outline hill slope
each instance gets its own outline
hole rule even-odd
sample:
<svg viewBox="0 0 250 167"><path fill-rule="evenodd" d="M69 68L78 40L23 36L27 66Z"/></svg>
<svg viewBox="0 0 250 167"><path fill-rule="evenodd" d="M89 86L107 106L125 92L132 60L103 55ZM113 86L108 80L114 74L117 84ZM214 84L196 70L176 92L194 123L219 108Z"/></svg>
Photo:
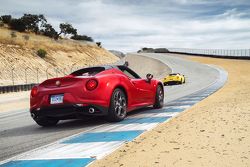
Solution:
<svg viewBox="0 0 250 167"><path fill-rule="evenodd" d="M9 85L13 84L17 84L40 82L44 79L64 75L70 73L71 71L81 67L91 66L101 64L106 64L116 62L118 58L103 48L98 47L95 43L83 42L63 39L55 41L55 40L42 36L33 34L22 33L14 32L4 28L0 28L0 85ZM42 49L46 50L47 54L45 58L40 58L37 54L37 49Z"/></svg>

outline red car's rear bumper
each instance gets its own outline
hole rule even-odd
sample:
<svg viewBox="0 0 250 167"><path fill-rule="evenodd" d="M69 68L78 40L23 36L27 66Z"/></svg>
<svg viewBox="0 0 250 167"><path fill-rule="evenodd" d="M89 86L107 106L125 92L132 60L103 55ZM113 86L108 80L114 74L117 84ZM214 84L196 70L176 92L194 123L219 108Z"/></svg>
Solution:
<svg viewBox="0 0 250 167"><path fill-rule="evenodd" d="M91 97L90 94L88 99L83 96L79 95L78 92L75 92L71 90L71 93L69 89L69 91L65 93L59 93L62 91L58 90L60 91L48 92L40 92L37 96L33 97L31 97L30 102L30 111L33 118L33 119L37 119L39 117L51 117L61 119L67 119L80 117L84 115L106 115L108 112L109 101L104 98L102 97L104 96L97 96ZM63 94L63 99L62 103L58 104L51 104L50 100L52 95L57 95L59 94ZM94 112L89 112L90 108L92 111L94 108ZM86 96L86 92L85 94L81 93Z"/></svg>
<svg viewBox="0 0 250 167"><path fill-rule="evenodd" d="M30 111L31 115L34 120L38 119L42 117L47 117L59 119L61 120L66 119L71 119L80 118L85 115L91 115L100 116L107 115L108 111L108 107L105 107L97 105L90 105L82 106L78 104L73 104L69 105L60 105L45 107L38 108L34 109L30 109Z"/></svg>

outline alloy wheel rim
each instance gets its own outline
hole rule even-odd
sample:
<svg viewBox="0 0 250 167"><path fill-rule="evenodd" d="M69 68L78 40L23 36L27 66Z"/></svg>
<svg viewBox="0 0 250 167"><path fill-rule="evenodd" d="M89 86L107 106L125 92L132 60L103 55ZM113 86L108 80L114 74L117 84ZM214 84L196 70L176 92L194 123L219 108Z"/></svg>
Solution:
<svg viewBox="0 0 250 167"><path fill-rule="evenodd" d="M124 117L126 114L126 100L124 96L122 95L120 91L118 91L115 93L114 100L115 108L115 112L118 117Z"/></svg>
<svg viewBox="0 0 250 167"><path fill-rule="evenodd" d="M159 96L159 100L162 104L163 100L163 93L162 88L159 92L158 98Z"/></svg>

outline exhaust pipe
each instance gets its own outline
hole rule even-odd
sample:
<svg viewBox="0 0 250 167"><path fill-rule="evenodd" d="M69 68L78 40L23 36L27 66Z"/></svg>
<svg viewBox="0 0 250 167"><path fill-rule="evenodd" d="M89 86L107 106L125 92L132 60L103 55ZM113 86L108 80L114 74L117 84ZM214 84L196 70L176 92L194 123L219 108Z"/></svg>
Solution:
<svg viewBox="0 0 250 167"><path fill-rule="evenodd" d="M31 116L34 120L36 117L37 116L33 113L31 113Z"/></svg>
<svg viewBox="0 0 250 167"><path fill-rule="evenodd" d="M89 109L89 113L93 114L95 111L95 109L91 107Z"/></svg>

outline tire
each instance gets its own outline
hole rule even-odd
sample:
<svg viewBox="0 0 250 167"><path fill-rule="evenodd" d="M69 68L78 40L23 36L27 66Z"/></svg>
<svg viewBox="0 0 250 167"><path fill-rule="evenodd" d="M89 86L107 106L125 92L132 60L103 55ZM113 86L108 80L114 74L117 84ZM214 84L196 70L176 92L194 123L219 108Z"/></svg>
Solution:
<svg viewBox="0 0 250 167"><path fill-rule="evenodd" d="M164 86L167 86L169 84L165 83L164 82Z"/></svg>
<svg viewBox="0 0 250 167"><path fill-rule="evenodd" d="M187 81L184 79L183 83L185 83Z"/></svg>
<svg viewBox="0 0 250 167"><path fill-rule="evenodd" d="M182 84L183 82L182 78L180 82L179 80L179 84Z"/></svg>
<svg viewBox="0 0 250 167"><path fill-rule="evenodd" d="M110 105L108 113L107 120L111 122L117 122L121 121L126 117L127 111L127 102L125 93L121 89L117 88L113 91L110 101Z"/></svg>
<svg viewBox="0 0 250 167"><path fill-rule="evenodd" d="M164 92L162 91L164 91L161 85L158 85L156 91L155 104L152 106L155 108L162 108L163 107L164 99Z"/></svg>
<svg viewBox="0 0 250 167"><path fill-rule="evenodd" d="M38 125L44 127L48 127L55 126L59 121L60 120L45 117L41 118L40 118L36 120L35 120Z"/></svg>

